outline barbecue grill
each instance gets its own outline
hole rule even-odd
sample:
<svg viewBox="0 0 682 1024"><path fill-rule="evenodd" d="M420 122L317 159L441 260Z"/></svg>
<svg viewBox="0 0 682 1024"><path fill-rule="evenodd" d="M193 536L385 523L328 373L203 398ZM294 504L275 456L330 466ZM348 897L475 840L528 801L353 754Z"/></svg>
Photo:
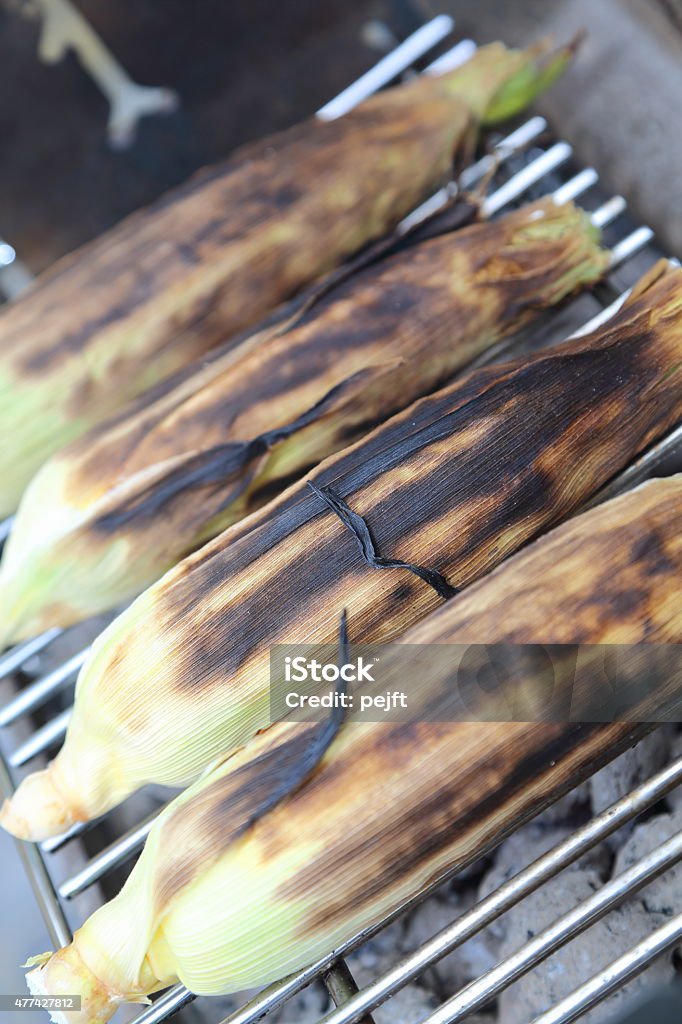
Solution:
<svg viewBox="0 0 682 1024"><path fill-rule="evenodd" d="M622 302L631 283L662 254L650 229L630 221L624 198L605 195L594 168L577 168L570 144L553 136L543 118L534 116L495 143L490 153L464 172L461 178L407 217L399 230L406 231L444 205L457 187L471 189L488 182L484 210L491 217L518 201L551 192L559 202L578 197L611 244L612 264L609 278L584 296L545 318L540 332L535 329L487 354L478 363L517 355L542 342L555 340L606 320ZM344 959L387 924L362 933L305 970L252 996L220 1024L252 1024L284 1008L289 1000L314 980L322 980L337 1008L320 1017L319 1024L371 1024L373 1011L446 955L485 928L617 830L651 808L682 781L682 758L666 767L501 886L360 992ZM34 767L63 737L70 713L63 703L89 650L76 647L85 630L81 626L70 631L52 630L7 652L0 660L0 684L15 692L0 708L0 785L9 796L26 766ZM79 898L87 897L89 910L99 899L99 886L126 865L141 847L155 817L144 819L111 841L116 811L102 825L76 827L64 836L36 845L18 845L54 947L70 942L72 925L83 917ZM455 1024L486 1005L501 991L682 858L682 832L634 864L503 961L452 996L424 1020L423 1024ZM319 111L319 118L338 117L369 95L430 60L423 73L441 72L468 59L476 45L467 39L445 48L453 30L452 20L442 15L425 24L367 73ZM576 1019L682 940L682 916L675 916L595 976L587 978L571 995L535 1019L534 1024L565 1024ZM651 475L682 465L682 427L677 428L643 455L597 496L595 502L625 490ZM137 1024L159 1024L189 1004L195 997L181 986L174 987L134 1017ZM62 877L59 870L59 852L67 848L77 854L82 866ZM2 258L6 270L14 261L14 249L3 243ZM55 664L55 649L69 652L62 662ZM10 523L0 526L0 540L7 535ZM101 832L105 843L92 851ZM409 907L429 895L423 891Z"/></svg>

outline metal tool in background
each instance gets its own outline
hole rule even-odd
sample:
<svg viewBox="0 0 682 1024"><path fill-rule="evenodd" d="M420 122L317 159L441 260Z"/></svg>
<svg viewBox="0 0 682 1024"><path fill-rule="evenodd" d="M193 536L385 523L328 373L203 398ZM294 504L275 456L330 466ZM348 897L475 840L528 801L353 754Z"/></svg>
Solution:
<svg viewBox="0 0 682 1024"><path fill-rule="evenodd" d="M109 142L113 149L124 149L130 146L135 136L140 119L149 115L170 113L176 109L179 103L178 95L170 88L139 85L134 81L105 44L86 18L70 0L5 0L5 5L27 17L39 18L41 22L37 56L45 63L52 64L61 60L70 49L74 52L82 66L105 96L109 104L107 131Z"/></svg>

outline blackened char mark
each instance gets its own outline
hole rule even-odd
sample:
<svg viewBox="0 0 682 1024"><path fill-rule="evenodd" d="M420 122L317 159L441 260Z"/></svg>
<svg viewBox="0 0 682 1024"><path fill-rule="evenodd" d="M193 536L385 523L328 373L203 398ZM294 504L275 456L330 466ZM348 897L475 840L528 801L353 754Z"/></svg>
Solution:
<svg viewBox="0 0 682 1024"><path fill-rule="evenodd" d="M563 355L560 361L539 359L486 389L450 412L445 401L438 395L415 406L415 418L387 424L349 457L354 462L345 474L339 463L315 475L314 482L318 490L330 486L343 500L417 455L433 443L452 436L478 422L482 431L468 449L460 450L453 445L452 458L442 460L429 476L427 502L424 476L416 469L411 479L399 487L401 517L391 516L391 493L381 494L382 513L373 526L379 546L392 551L407 537L427 523L450 515L457 522L457 509L472 499L496 498L496 505L484 519L468 524L467 544L470 551L480 548L507 527L532 514L545 512L545 519L552 518L555 498L552 473L536 464L540 456L552 450L563 437L569 437L585 414L622 397L633 406L633 424L636 438L641 392L659 375L655 365L647 364L638 343L621 351L600 349ZM628 442L627 432L614 440L628 456L638 449ZM283 518L299 519L304 513L303 503L290 506ZM584 443L604 445L604 439L594 432ZM453 561L463 553L454 545ZM281 523L271 522L267 529L275 531ZM436 414L425 422L425 415L432 411Z"/></svg>
<svg viewBox="0 0 682 1024"><path fill-rule="evenodd" d="M406 569L432 587L440 597L446 600L456 595L459 591L451 585L438 571L395 559L383 557L378 554L370 529L364 519L339 498L330 487L318 489L313 481L308 481L310 488L339 518L342 523L354 536L364 560L370 567L380 569Z"/></svg>
<svg viewBox="0 0 682 1024"><path fill-rule="evenodd" d="M679 566L672 560L665 547L665 538L652 529L640 537L633 543L631 551L631 558L633 566L637 566L644 578L657 575L666 576L679 572Z"/></svg>
<svg viewBox="0 0 682 1024"><path fill-rule="evenodd" d="M144 526L179 497L197 489L234 486L214 514L218 514L237 498L250 481L245 472L251 464L274 447L316 421L349 389L354 387L364 371L339 383L310 408L291 423L264 433L248 442L233 442L219 445L191 457L164 477L162 481L151 484L133 499L96 519L91 526L93 530L103 534L115 533L123 528L130 529L132 524Z"/></svg>

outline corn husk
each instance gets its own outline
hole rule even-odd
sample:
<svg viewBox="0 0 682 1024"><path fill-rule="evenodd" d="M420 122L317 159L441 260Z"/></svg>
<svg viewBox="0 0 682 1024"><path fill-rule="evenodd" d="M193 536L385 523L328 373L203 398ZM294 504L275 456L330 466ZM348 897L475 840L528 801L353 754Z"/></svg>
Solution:
<svg viewBox="0 0 682 1024"><path fill-rule="evenodd" d="M437 387L480 352L521 328L536 314L599 277L609 264L587 215L570 204L559 208L548 198L493 223L476 225L397 254L343 283L281 337L225 354L159 397L138 405L131 414L90 432L44 464L23 498L3 559L0 575L0 637L12 643L53 627L64 627L130 600L191 551L257 507L326 456L352 442L375 425Z"/></svg>
<svg viewBox="0 0 682 1024"><path fill-rule="evenodd" d="M56 264L20 299L5 308L0 319L0 435L7 440L0 457L0 518L12 513L32 476L53 452L106 418L155 383L251 325L284 300L373 239L387 232L450 173L452 161L469 153L478 123L518 112L562 70L570 56L570 48L549 56L542 47L519 53L494 44L481 50L468 64L443 76L427 77L371 98L337 122L309 121L292 130L248 146Z"/></svg>
<svg viewBox="0 0 682 1024"><path fill-rule="evenodd" d="M46 770L27 777L0 813L0 823L19 837L38 839L104 812L144 783L186 784L223 752L244 742L269 721L269 652L276 643L334 643L339 608L347 607L358 643L389 641L438 606L442 599L436 590L402 568L376 569L363 560L356 538L305 481L191 555L138 598L98 639L77 683L75 708L62 750ZM323 462L308 479L319 489L329 487L367 522L380 556L437 570L453 588L464 588L546 528L571 514L640 451L682 416L682 271L662 261L642 280L618 315L597 331L512 364L481 370L406 409L354 446Z"/></svg>
<svg viewBox="0 0 682 1024"><path fill-rule="evenodd" d="M144 851L119 895L95 913L75 935L73 943L42 962L28 976L33 989L51 994L96 992L96 1012L73 1021L104 1021L123 998L140 998L178 980L199 994L218 994L268 983L325 955L364 928L374 925L448 872L459 870L651 728L628 721L599 725L574 719L569 722L452 721L446 717L453 685L449 667L427 679L410 679L413 711L408 721L358 721L353 711L312 776L275 807L261 814L271 791L294 772L310 743L311 725L289 722L276 724L202 778L166 808L149 835ZM652 482L574 519L533 544L401 638L404 645L500 642L540 644L679 642L682 637L682 477ZM639 721L645 722L649 704L643 704ZM419 719L420 710L428 711L432 720Z"/></svg>

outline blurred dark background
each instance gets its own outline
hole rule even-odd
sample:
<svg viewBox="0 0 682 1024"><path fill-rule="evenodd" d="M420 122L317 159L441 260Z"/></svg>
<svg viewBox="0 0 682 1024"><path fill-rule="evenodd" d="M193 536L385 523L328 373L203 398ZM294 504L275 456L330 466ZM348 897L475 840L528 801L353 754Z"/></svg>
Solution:
<svg viewBox="0 0 682 1024"><path fill-rule="evenodd" d="M195 169L225 156L240 143L286 126L318 108L377 60L379 55L363 42L363 26L373 17L386 17L402 37L421 24L416 4L386 0L251 0L245 3L227 3L223 0L144 0L77 0L77 5L133 78L140 83L171 86L181 97L177 113L144 119L133 146L120 153L110 150L105 136L107 102L71 52L59 65L44 65L36 56L39 22L20 16L12 6L0 7L0 140L0 234L18 249L22 258L35 271L187 177Z"/></svg>

